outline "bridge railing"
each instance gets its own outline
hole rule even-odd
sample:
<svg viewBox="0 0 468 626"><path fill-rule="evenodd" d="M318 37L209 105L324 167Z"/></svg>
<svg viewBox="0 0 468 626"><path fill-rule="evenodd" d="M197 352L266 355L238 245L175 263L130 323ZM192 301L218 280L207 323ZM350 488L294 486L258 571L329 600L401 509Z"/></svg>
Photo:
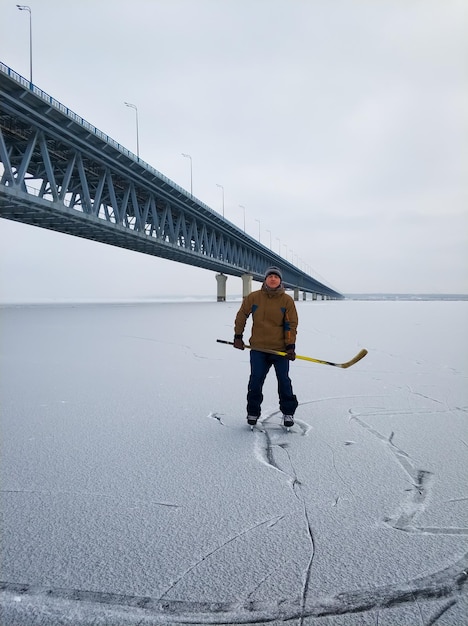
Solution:
<svg viewBox="0 0 468 626"><path fill-rule="evenodd" d="M195 199L192 194L157 170L104 132L100 130L76 113L32 83L27 79L5 64L0 61L0 71L7 75L21 85L64 114L78 124L116 149L165 182L190 199L195 200L197 204L214 214L216 213L213 209L198 199Z"/></svg>

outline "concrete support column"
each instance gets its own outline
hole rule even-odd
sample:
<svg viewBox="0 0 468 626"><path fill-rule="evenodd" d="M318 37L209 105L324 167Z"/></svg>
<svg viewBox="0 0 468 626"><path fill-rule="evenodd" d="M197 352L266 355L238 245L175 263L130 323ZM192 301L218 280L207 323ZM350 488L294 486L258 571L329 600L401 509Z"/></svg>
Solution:
<svg viewBox="0 0 468 626"><path fill-rule="evenodd" d="M294 290L294 300L297 301L299 300L299 290L300 289L296 288Z"/></svg>
<svg viewBox="0 0 468 626"><path fill-rule="evenodd" d="M252 289L252 275L248 274L244 274L241 278L242 278L242 296L245 297L251 293Z"/></svg>
<svg viewBox="0 0 468 626"><path fill-rule="evenodd" d="M217 301L220 302L225 302L226 300L226 288L227 276L221 273L216 275L217 285Z"/></svg>
<svg viewBox="0 0 468 626"><path fill-rule="evenodd" d="M303 294L303 301L306 301L307 297L307 292L304 291Z"/></svg>
<svg viewBox="0 0 468 626"><path fill-rule="evenodd" d="M313 301L317 300L317 293L312 293L312 300L315 300Z"/></svg>

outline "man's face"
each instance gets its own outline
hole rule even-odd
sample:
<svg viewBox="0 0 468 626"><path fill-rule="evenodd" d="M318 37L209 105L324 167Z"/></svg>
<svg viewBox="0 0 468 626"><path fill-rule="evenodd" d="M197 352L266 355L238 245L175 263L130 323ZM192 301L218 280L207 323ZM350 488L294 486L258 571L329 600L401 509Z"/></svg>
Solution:
<svg viewBox="0 0 468 626"><path fill-rule="evenodd" d="M269 274L265 280L266 285L271 289L273 289L277 288L281 284L281 280L279 276L275 274Z"/></svg>

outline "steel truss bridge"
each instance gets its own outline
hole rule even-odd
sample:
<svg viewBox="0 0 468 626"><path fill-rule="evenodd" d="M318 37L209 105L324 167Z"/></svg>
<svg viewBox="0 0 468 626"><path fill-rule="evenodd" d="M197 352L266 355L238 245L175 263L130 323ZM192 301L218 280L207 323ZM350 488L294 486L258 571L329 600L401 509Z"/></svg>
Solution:
<svg viewBox="0 0 468 626"><path fill-rule="evenodd" d="M250 275L255 280L262 280L266 268L272 265L281 267L286 288L317 294L325 298L342 298L340 294L302 271L247 234L108 136L5 65L0 62L0 217L215 271L227 275L239 276Z"/></svg>

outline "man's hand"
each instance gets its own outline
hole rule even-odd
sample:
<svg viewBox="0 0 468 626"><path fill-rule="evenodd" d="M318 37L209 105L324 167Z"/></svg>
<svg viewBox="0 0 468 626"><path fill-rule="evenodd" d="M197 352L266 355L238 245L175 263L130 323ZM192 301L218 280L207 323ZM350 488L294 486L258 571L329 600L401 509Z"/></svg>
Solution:
<svg viewBox="0 0 468 626"><path fill-rule="evenodd" d="M234 348L238 349L243 350L245 349L245 345L242 338L242 335L235 335L234 338Z"/></svg>
<svg viewBox="0 0 468 626"><path fill-rule="evenodd" d="M287 346L286 347L286 358L289 360L294 361L296 358L295 348L295 344L291 344Z"/></svg>

